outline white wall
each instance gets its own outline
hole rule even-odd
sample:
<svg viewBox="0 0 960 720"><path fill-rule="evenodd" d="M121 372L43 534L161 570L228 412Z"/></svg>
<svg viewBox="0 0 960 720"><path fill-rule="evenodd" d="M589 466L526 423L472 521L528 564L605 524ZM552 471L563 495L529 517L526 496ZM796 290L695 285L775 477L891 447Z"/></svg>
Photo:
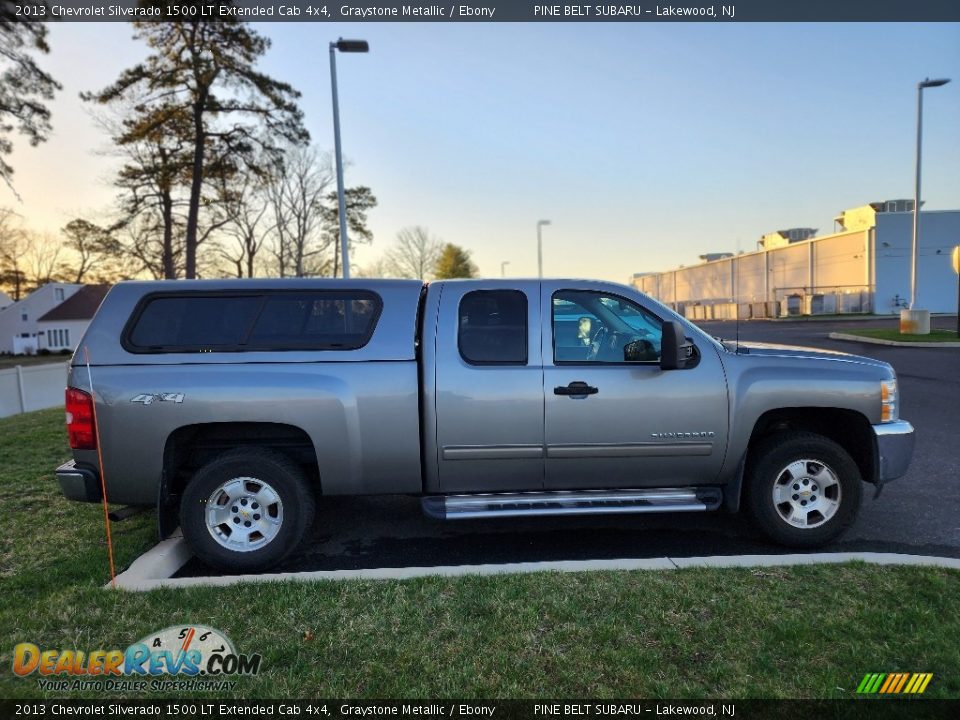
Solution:
<svg viewBox="0 0 960 720"><path fill-rule="evenodd" d="M49 364L33 365L0 370L0 418L24 412L60 406L64 405L64 390L66 386L68 365L65 361Z"/></svg>
<svg viewBox="0 0 960 720"><path fill-rule="evenodd" d="M65 348L74 351L89 325L90 320L52 320L38 323L37 329L38 333L38 348L45 348L55 352ZM51 330L69 330L69 345L64 345L55 343L55 334Z"/></svg>
<svg viewBox="0 0 960 720"><path fill-rule="evenodd" d="M15 353L13 338L25 334L35 337L37 330L37 322L39 318L60 304L80 289L81 285L61 283L50 283L38 289L26 297L0 311L0 353ZM24 313L28 319L23 320ZM56 290L62 290L62 295Z"/></svg>
<svg viewBox="0 0 960 720"><path fill-rule="evenodd" d="M918 307L934 312L953 313L957 312L957 275L951 267L951 250L960 243L960 211L927 211L921 213L920 236L918 259ZM912 233L912 213L896 213L892 214L878 214L875 243L876 312L881 314L899 311L892 306L895 295L909 303Z"/></svg>
<svg viewBox="0 0 960 720"><path fill-rule="evenodd" d="M869 287L869 232L855 231L792 244L773 249L747 253L731 258L634 278L633 283L638 289L666 303L727 303L734 299L741 304L780 300L792 295L850 293L858 295ZM673 296L674 274L676 278L676 297Z"/></svg>

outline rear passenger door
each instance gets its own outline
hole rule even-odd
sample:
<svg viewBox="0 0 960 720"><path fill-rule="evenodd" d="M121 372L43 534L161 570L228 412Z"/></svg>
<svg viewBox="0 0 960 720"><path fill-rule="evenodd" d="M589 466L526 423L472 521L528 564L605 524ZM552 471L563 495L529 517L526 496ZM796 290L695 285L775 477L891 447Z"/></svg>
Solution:
<svg viewBox="0 0 960 720"><path fill-rule="evenodd" d="M440 492L446 493L521 490L539 490L543 487L544 431L539 283L516 284L492 281L488 283L443 283L437 320L436 353L436 426Z"/></svg>

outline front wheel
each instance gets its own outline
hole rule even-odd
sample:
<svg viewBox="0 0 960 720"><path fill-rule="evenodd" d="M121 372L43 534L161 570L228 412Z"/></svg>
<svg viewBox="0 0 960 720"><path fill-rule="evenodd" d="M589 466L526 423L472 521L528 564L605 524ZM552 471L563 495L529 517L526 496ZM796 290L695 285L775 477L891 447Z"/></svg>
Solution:
<svg viewBox="0 0 960 720"><path fill-rule="evenodd" d="M211 566L228 571L251 572L262 570L278 563L300 544L313 521L314 499L312 490L300 467L286 456L268 450L253 448L237 448L223 454L200 469L186 487L181 502L181 524L185 539L200 560Z"/></svg>
<svg viewBox="0 0 960 720"><path fill-rule="evenodd" d="M748 509L760 528L775 542L789 546L807 548L826 544L844 532L855 520L861 501L861 478L857 465L843 448L828 438L809 432L779 433L762 441L751 453L745 478Z"/></svg>

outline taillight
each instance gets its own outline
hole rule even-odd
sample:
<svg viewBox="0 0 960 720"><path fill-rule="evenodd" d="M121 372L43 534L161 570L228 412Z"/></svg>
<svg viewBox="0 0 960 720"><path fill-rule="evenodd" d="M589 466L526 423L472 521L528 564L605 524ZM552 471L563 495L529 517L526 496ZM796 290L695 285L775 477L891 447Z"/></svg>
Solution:
<svg viewBox="0 0 960 720"><path fill-rule="evenodd" d="M85 450L96 449L96 439L94 423L93 397L85 391L67 387L65 398L66 420L70 447L74 449L81 449Z"/></svg>

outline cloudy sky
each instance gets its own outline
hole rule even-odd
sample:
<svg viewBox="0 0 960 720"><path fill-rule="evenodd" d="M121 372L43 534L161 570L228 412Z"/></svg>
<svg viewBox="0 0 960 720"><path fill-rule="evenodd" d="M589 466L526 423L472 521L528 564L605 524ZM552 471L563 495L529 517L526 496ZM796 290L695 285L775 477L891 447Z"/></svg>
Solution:
<svg viewBox="0 0 960 720"><path fill-rule="evenodd" d="M632 273L693 263L701 252L751 250L765 231L809 225L829 233L837 211L878 200L913 196L916 82L926 77L953 77L954 83L925 93L924 198L928 209L960 209L960 25L888 24L388 24L259 23L256 27L274 43L261 68L301 90L307 127L321 150L333 145L327 45L339 36L366 38L370 54L341 56L338 61L344 152L350 162L347 184L369 184L381 203L370 217L376 243L354 258L361 266L388 246L399 228L417 223L471 250L483 275L499 275L501 261L509 261L509 275L536 275L536 220L553 221L544 231L544 273L625 281ZM0 205L15 207L33 227L54 231L76 215L95 216L109 208L115 194L109 183L115 161L101 153L108 145L77 93L103 88L146 52L124 23L56 23L50 30L51 54L42 62L65 87L53 105L54 138L35 149L18 140L13 160L20 202L0 186Z"/></svg>

